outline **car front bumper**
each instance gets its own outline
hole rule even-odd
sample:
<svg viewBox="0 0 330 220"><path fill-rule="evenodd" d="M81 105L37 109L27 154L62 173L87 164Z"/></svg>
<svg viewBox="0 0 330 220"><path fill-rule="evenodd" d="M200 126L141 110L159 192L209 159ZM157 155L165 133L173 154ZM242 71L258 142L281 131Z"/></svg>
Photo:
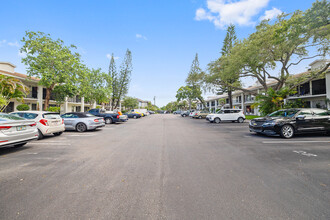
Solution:
<svg viewBox="0 0 330 220"><path fill-rule="evenodd" d="M260 133L268 135L278 135L279 133L277 128L273 126L255 126L249 125L249 128L250 132Z"/></svg>

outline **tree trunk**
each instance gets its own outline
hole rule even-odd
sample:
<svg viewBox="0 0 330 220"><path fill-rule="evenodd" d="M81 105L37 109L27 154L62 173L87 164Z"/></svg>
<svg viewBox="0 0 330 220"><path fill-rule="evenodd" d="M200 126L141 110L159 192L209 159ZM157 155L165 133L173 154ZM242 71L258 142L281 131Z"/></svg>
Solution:
<svg viewBox="0 0 330 220"><path fill-rule="evenodd" d="M191 100L189 98L189 109L191 112Z"/></svg>
<svg viewBox="0 0 330 220"><path fill-rule="evenodd" d="M232 97L232 91L230 90L229 89L228 94L229 104L230 108L233 108Z"/></svg>
<svg viewBox="0 0 330 220"><path fill-rule="evenodd" d="M45 101L44 110L46 111L49 107L49 103L51 92L52 91L51 88L46 88L46 94Z"/></svg>

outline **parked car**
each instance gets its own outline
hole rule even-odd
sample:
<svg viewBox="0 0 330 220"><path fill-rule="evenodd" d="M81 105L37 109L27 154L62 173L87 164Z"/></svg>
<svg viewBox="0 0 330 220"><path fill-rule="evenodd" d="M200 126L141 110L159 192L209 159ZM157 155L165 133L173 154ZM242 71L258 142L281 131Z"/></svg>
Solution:
<svg viewBox="0 0 330 220"><path fill-rule="evenodd" d="M119 114L119 121L122 122L127 122L128 120L128 119L127 115L122 114L121 111L107 111L104 113L108 114L106 113L115 113Z"/></svg>
<svg viewBox="0 0 330 220"><path fill-rule="evenodd" d="M36 123L36 124L38 131L38 139L42 139L45 135L48 135L53 134L54 136L58 136L62 134L65 129L64 122L59 113L43 111L20 111L18 112L14 112L9 114L14 115L27 119L33 119Z"/></svg>
<svg viewBox="0 0 330 220"><path fill-rule="evenodd" d="M285 109L274 112L264 117L252 119L249 125L250 132L262 133L268 135L279 135L284 138L292 138L295 134L304 133L330 133L330 112L327 110L312 108L310 109L302 108L300 109Z"/></svg>
<svg viewBox="0 0 330 220"><path fill-rule="evenodd" d="M193 116L196 112L196 110L191 110L189 114L190 117L194 117Z"/></svg>
<svg viewBox="0 0 330 220"><path fill-rule="evenodd" d="M128 112L123 114L129 117L127 118L135 118L133 119L141 118L141 114L139 114L131 112Z"/></svg>
<svg viewBox="0 0 330 220"><path fill-rule="evenodd" d="M243 123L245 119L245 116L242 110L238 109L223 109L225 110L220 110L216 113L210 114L206 116L206 120L207 120L212 123L219 123L222 121L229 121Z"/></svg>
<svg viewBox="0 0 330 220"><path fill-rule="evenodd" d="M151 114L155 114L155 112L153 111L147 111Z"/></svg>
<svg viewBox="0 0 330 220"><path fill-rule="evenodd" d="M24 118L13 115L2 113L0 113L0 147L13 146L19 147L24 145L28 142L34 140L38 138L38 130L36 126L36 122L32 119L28 120Z"/></svg>
<svg viewBox="0 0 330 220"><path fill-rule="evenodd" d="M95 116L99 117L103 117L105 121L105 124L110 124L122 121L124 120L120 120L119 114L115 113L106 113L104 109L100 109L94 108L96 109L91 109L87 112Z"/></svg>
<svg viewBox="0 0 330 220"><path fill-rule="evenodd" d="M193 115L192 117L197 119L201 119L204 118L205 119L208 114L209 116L209 111L196 111Z"/></svg>
<svg viewBox="0 0 330 220"><path fill-rule="evenodd" d="M189 116L190 112L189 110L187 111L183 111L181 114L182 117L186 117Z"/></svg>
<svg viewBox="0 0 330 220"><path fill-rule="evenodd" d="M66 130L75 130L79 132L84 132L88 130L94 130L98 128L103 127L105 126L105 122L103 118L104 117L98 117L93 115L89 113L77 112L70 112L62 115L60 116L64 119L65 129Z"/></svg>
<svg viewBox="0 0 330 220"><path fill-rule="evenodd" d="M173 114L181 114L182 111L180 110L176 110L178 111L174 111Z"/></svg>

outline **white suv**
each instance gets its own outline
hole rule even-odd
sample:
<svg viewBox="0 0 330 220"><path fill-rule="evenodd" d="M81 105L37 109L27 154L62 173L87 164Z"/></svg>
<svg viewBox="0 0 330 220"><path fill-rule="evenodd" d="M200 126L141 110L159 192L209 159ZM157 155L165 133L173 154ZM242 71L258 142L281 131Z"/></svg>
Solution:
<svg viewBox="0 0 330 220"><path fill-rule="evenodd" d="M242 110L236 109L222 109L224 110L220 110L216 113L207 115L205 119L212 123L215 122L215 123L219 123L222 121L236 121L240 123L243 123L245 119L245 116Z"/></svg>
<svg viewBox="0 0 330 220"><path fill-rule="evenodd" d="M59 113L43 111L20 111L11 113L10 114L24 118L29 119L33 119L36 123L38 130L38 139L43 139L44 135L53 134L57 136L61 135L65 129L65 127L64 122Z"/></svg>

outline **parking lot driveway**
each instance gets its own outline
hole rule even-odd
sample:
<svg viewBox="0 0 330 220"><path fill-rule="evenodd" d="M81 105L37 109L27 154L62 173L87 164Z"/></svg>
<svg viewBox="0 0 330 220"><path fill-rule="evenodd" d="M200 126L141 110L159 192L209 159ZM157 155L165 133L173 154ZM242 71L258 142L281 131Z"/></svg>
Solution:
<svg viewBox="0 0 330 220"><path fill-rule="evenodd" d="M248 124L229 123L211 124L203 120L185 118L175 115L152 115L142 119L130 120L126 123L107 126L103 129L84 133L66 132L59 137L47 137L43 140L32 142L21 148L0 149L0 219L225 219L330 219L330 137L322 135L306 135L287 140L277 137L269 137L253 134L248 131Z"/></svg>

